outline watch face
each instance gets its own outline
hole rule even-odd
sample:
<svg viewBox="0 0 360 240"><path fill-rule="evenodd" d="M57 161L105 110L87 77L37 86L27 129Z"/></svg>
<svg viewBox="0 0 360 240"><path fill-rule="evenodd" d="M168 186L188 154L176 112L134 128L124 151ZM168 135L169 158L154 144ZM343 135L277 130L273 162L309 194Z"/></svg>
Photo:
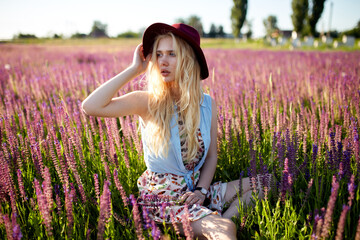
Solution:
<svg viewBox="0 0 360 240"><path fill-rule="evenodd" d="M205 188L201 188L201 190L200 190L202 194L206 195L207 194L207 190Z"/></svg>

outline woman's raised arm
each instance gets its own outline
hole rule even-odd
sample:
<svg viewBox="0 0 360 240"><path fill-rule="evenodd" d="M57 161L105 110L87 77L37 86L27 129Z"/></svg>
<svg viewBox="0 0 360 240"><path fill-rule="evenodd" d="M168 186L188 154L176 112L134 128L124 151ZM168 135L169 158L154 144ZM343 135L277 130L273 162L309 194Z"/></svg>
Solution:
<svg viewBox="0 0 360 240"><path fill-rule="evenodd" d="M142 44L139 44L134 52L133 63L129 67L111 79L104 83L91 93L82 103L82 108L85 113L92 116L103 117L121 117L121 116L137 114L143 117L147 112L147 102L148 96L147 92L141 91L135 91L116 98L112 98L118 91L121 88L128 82L141 74L145 72L151 57L150 53L145 59L142 52Z"/></svg>

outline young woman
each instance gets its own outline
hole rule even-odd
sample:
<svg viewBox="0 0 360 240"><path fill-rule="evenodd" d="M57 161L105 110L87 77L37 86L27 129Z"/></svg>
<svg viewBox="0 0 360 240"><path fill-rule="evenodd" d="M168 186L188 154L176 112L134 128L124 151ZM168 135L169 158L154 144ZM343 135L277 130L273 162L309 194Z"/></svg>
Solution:
<svg viewBox="0 0 360 240"><path fill-rule="evenodd" d="M132 64L126 69L99 87L84 100L82 107L86 114L99 117L121 117L127 115L138 115L140 119L145 161L147 169L137 181L141 196L155 196L161 199L172 200L174 204L161 208L143 207L155 221L160 222L164 220L168 223L175 222L179 224L180 232L185 233L180 224L185 212L185 205L188 210L194 237L209 238L216 235L221 239L236 239L236 228L230 217L238 215L238 200L236 196L239 191L239 180L227 183L218 182L211 185L217 163L217 107L215 101L208 95L202 92L200 81L208 77L208 70L207 63L200 45L200 36L194 28L184 24L175 24L171 26L163 23L155 23L146 29L143 36L143 41L135 50ZM119 97L113 97L126 83L146 72L147 90L130 92ZM248 204L251 198L251 190L249 178L242 179L241 200ZM230 203L229 209L221 215L222 206L228 202Z"/></svg>

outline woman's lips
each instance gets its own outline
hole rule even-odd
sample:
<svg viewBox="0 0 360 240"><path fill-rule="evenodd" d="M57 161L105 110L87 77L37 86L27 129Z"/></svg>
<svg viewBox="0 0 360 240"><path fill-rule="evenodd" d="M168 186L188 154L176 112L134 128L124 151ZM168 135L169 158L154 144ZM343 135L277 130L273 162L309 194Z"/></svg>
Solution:
<svg viewBox="0 0 360 240"><path fill-rule="evenodd" d="M166 70L162 70L161 73L162 76L165 77L169 75L170 73L170 72Z"/></svg>

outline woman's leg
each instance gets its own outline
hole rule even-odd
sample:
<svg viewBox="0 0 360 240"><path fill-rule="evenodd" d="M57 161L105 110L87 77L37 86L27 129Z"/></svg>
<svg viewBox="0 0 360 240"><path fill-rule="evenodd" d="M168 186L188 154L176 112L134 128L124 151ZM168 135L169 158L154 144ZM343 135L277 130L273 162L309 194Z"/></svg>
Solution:
<svg viewBox="0 0 360 240"><path fill-rule="evenodd" d="M203 239L218 239L225 240L236 239L236 226L234 222L229 219L224 218L218 215L211 214L196 221L191 222L192 230L194 234L194 238ZM180 234L184 236L185 234L181 224L178 224Z"/></svg>
<svg viewBox="0 0 360 240"><path fill-rule="evenodd" d="M240 193L239 190L239 180L235 180L228 183L227 184L225 196L224 198L225 202L227 202L231 201L231 203L228 209L223 213L223 217L226 218L230 219L234 216L238 216L239 215L238 211L239 205L238 194ZM244 203L245 206L251 203L252 191L250 183L249 178L242 178L242 187L241 192L240 201Z"/></svg>
<svg viewBox="0 0 360 240"><path fill-rule="evenodd" d="M239 179L231 182L227 183L227 187L226 192L224 197L226 202L232 201L228 209L223 213L223 217L231 219L234 216L238 216L239 201L238 200L237 195L239 192ZM252 189L250 180L247 176L247 178L242 178L242 187L240 199L240 202L244 204L245 207L252 204L252 195L253 189ZM258 175L256 180L257 184L258 199L264 199L264 189L263 182L265 182L268 191L270 191L273 179L271 174L264 175ZM236 195L235 199L232 198Z"/></svg>

